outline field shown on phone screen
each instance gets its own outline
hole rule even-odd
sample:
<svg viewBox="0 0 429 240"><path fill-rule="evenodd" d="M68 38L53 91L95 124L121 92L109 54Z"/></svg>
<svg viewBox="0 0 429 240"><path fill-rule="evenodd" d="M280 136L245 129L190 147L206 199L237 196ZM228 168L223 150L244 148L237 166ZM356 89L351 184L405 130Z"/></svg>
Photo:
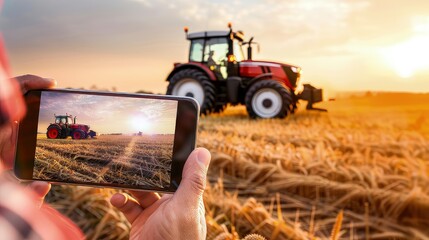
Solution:
<svg viewBox="0 0 429 240"><path fill-rule="evenodd" d="M39 134L38 136L33 176L35 179L52 180L56 180L68 182L83 182L108 184L108 183L137 186L165 188L169 186L170 182L172 151L174 140L174 134L145 135L141 136L115 135L103 135L95 139L74 140L70 139L46 139L46 136Z"/></svg>

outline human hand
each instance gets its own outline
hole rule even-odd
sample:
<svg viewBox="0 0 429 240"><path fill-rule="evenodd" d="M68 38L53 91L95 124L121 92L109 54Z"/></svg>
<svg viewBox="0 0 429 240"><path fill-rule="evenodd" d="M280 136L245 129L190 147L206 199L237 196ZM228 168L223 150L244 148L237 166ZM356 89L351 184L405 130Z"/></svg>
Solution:
<svg viewBox="0 0 429 240"><path fill-rule="evenodd" d="M205 188L207 172L211 157L209 151L203 148L198 148L191 153L186 162L183 171L182 180L177 191L172 195L167 193L161 198L157 193L149 192L130 191L133 196L129 196L121 193L116 193L110 200L113 206L117 207L126 217L128 221L132 224L130 235L130 239L163 239L168 240L172 239L176 240L185 239L206 239L206 231L205 210L203 202L203 193Z"/></svg>
<svg viewBox="0 0 429 240"><path fill-rule="evenodd" d="M23 116L25 112L25 106L22 102L22 95L26 93L28 90L35 89L52 88L57 84L54 80L28 74L14 78L17 80L11 79L2 79L2 83L11 85L7 88L13 91L8 93L9 101L11 96L17 100L9 102L7 98L1 105L6 109L13 109L14 114L12 114L11 119L6 119L7 121L5 124L0 126L0 165L4 169L11 169L13 165L18 125L16 121L19 121ZM0 96L0 100L3 101L3 96Z"/></svg>

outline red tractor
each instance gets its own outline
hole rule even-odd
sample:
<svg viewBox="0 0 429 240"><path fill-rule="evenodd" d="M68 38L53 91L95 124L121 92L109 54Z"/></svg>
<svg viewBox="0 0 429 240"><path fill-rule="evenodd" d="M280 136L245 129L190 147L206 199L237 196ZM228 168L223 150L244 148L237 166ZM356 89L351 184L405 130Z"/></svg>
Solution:
<svg viewBox="0 0 429 240"><path fill-rule="evenodd" d="M303 85L300 81L301 67L282 63L252 60L252 53L253 37L248 41L244 42L244 34L240 31L234 32L229 24L229 31L210 31L189 33L186 27L185 32L190 44L189 63L175 63L173 71L167 77L168 84L167 95L189 96L194 98L199 102L202 114L223 111L227 104L235 105L244 103L251 118L283 118L295 111L299 100L304 100L308 102L307 109L314 109L313 104L322 101L322 89L318 89L308 84ZM244 57L242 47L247 45L247 61Z"/></svg>
<svg viewBox="0 0 429 240"><path fill-rule="evenodd" d="M66 139L69 135L74 139L85 139L89 137L93 138L96 136L96 132L89 130L90 126L83 124L76 124L76 117L73 118L72 115L55 115L54 113L55 119L55 123L50 124L47 129L47 138L52 139Z"/></svg>

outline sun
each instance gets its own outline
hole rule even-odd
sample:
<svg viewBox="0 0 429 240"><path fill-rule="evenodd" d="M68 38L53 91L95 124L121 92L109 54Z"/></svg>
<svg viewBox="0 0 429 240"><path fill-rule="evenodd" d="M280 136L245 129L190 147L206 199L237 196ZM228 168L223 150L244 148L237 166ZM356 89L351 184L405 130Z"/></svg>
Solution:
<svg viewBox="0 0 429 240"><path fill-rule="evenodd" d="M415 36L404 42L382 49L381 53L383 57L389 66L402 78L409 78L413 76L417 71L429 68L429 35L425 36Z"/></svg>
<svg viewBox="0 0 429 240"><path fill-rule="evenodd" d="M145 117L141 116L135 116L131 118L130 123L132 127L133 131L137 132L141 132L145 134L149 134L151 133L152 125L150 121Z"/></svg>

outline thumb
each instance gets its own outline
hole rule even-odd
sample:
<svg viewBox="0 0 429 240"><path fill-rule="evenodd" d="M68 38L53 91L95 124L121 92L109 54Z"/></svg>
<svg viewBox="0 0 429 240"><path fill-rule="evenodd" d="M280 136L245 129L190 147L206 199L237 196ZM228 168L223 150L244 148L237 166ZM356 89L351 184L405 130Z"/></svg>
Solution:
<svg viewBox="0 0 429 240"><path fill-rule="evenodd" d="M20 83L22 93L24 94L29 90L34 89L51 88L55 86L56 86L56 81L52 79L48 78L44 78L34 75L28 74L20 76L14 78Z"/></svg>
<svg viewBox="0 0 429 240"><path fill-rule="evenodd" d="M188 206L189 204L193 206L197 205L201 198L203 194L206 184L207 171L208 169L211 157L210 153L207 149L203 148L197 148L191 153L186 162L183 171L182 175L182 179L178 189L174 194L173 198Z"/></svg>
<svg viewBox="0 0 429 240"><path fill-rule="evenodd" d="M40 208L43 205L44 199L47 194L50 190L51 188L51 184L47 182L39 181L34 181L28 185L28 188L32 190L35 194L35 200L36 206Z"/></svg>

